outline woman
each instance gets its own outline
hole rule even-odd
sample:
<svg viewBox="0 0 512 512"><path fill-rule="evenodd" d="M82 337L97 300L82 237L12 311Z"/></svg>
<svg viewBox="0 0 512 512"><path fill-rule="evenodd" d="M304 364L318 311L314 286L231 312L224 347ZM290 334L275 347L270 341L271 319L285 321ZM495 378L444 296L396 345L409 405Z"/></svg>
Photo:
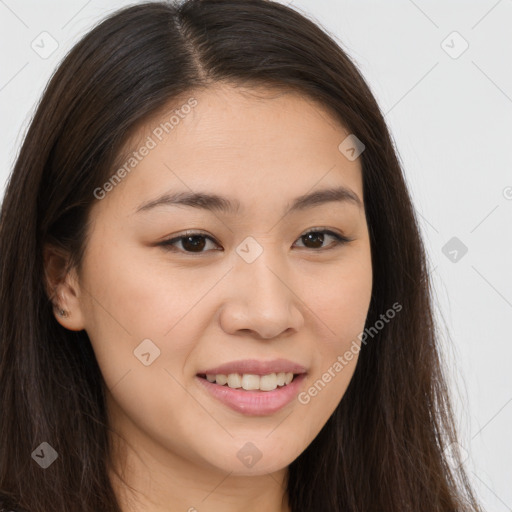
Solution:
<svg viewBox="0 0 512 512"><path fill-rule="evenodd" d="M6 189L0 226L1 276L1 415L0 486L5 506L31 511L285 511L480 511L458 457L452 412L438 351L425 253L408 191L384 119L365 81L344 52L318 26L288 7L262 0L190 0L178 3L154 2L122 9L98 25L73 48L50 81L34 117Z"/></svg>

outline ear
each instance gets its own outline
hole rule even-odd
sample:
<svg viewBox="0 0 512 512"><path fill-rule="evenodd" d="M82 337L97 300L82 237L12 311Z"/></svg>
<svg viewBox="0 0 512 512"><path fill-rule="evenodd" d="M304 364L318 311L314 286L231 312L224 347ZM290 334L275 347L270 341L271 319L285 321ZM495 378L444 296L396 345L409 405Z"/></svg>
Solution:
<svg viewBox="0 0 512 512"><path fill-rule="evenodd" d="M54 307L54 315L58 322L64 327L73 331L79 331L85 329L84 318L80 301L80 288L77 275L75 269L69 270L67 268L69 257L67 253L61 249L51 244L46 244L43 249L44 271L45 286L47 294Z"/></svg>

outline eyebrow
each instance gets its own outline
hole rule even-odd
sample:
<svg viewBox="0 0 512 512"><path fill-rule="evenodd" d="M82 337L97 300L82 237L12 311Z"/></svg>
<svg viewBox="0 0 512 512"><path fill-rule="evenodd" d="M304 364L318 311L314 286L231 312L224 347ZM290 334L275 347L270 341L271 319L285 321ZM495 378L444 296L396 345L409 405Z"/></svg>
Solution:
<svg viewBox="0 0 512 512"><path fill-rule="evenodd" d="M135 211L135 213L151 210L157 207L166 205L167 206L187 206L222 213L229 215L236 215L240 213L241 209L240 201L215 194L202 192L175 192L173 193L166 193L155 199L142 203ZM330 202L334 202L352 204L361 209L363 206L362 202L358 195L350 189L340 185L339 187L323 189L302 195L294 199L292 203L286 207L284 215L322 205Z"/></svg>

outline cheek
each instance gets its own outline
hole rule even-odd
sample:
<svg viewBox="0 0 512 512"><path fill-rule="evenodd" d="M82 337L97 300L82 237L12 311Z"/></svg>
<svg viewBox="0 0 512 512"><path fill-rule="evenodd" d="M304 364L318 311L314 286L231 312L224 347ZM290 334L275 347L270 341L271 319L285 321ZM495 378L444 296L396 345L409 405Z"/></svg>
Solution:
<svg viewBox="0 0 512 512"><path fill-rule="evenodd" d="M348 338L352 339L363 330L366 319L371 298L372 285L371 272L367 272L347 269L333 280L333 284L325 288L324 308L326 321L337 336L332 340L327 340L328 345L332 344L342 349Z"/></svg>
<svg viewBox="0 0 512 512"><path fill-rule="evenodd" d="M342 399L355 370L361 345L360 338L364 328L372 293L372 271L370 254L368 245L367 249L355 252L342 263L332 267L331 271L324 268L321 275L309 276L303 288L305 294L308 287L310 291L307 302L316 320L317 331L313 371L309 375L302 396L298 397L300 403L309 408L312 418L317 418L311 426L315 434L320 429Z"/></svg>
<svg viewBox="0 0 512 512"><path fill-rule="evenodd" d="M157 372L162 380L163 368L168 368L173 374L180 371L197 338L187 316L194 309L194 305L211 287L216 275L201 279L193 273L171 268L163 258L158 258L157 265L147 254L148 250L126 246L122 249L113 236L110 244L96 244L87 256L84 265L85 311L87 331L107 386L112 388L123 379L123 387L127 381L138 381L144 386L155 386L158 379ZM147 350L138 354L138 347L149 348L151 365L146 367L140 359ZM172 339L172 348L168 343ZM158 367L158 371L149 371Z"/></svg>
<svg viewBox="0 0 512 512"><path fill-rule="evenodd" d="M233 262L226 260L225 264L181 267L162 256L149 258L148 249L128 248L119 251L113 242L109 247L98 252L88 265L86 286L95 295L88 310L87 329L106 383L120 409L137 425L174 451L188 457L205 457L217 461L229 450L233 451L233 441L213 420L208 410L200 405L201 395L194 401L184 386L190 372L187 364L193 366L193 352L205 338L204 333L213 327L219 329L215 322L215 314L225 297L226 283L237 284L229 281L219 283ZM308 262L297 264L290 273L290 285L297 298L295 305L307 319L302 331L296 335L301 339L303 354L311 360L311 371L303 390L307 400L295 405L293 421L284 423L268 438L266 433L260 438L255 430L247 427L247 436L259 440L257 444L275 454L283 450L275 464L293 460L311 441L324 425L342 397L351 379L357 360L357 354L339 370L338 356L343 356L363 329L371 295L371 264L368 250L352 251L344 258L324 264ZM144 339L152 339L160 353L149 366L145 366L133 353ZM208 425L218 443L213 447L204 435L204 425ZM238 422L233 432L245 432Z"/></svg>
<svg viewBox="0 0 512 512"><path fill-rule="evenodd" d="M312 272L304 272L305 277L302 285L302 289L311 310L316 316L316 323L324 328L320 349L328 353L342 349L362 332L367 315L372 293L372 268L369 248L368 244L362 244L353 251L348 251L337 262L324 266L320 266Z"/></svg>
<svg viewBox="0 0 512 512"><path fill-rule="evenodd" d="M88 306L87 331L103 376L110 393L114 421L127 422L122 418L127 417L152 437L168 444L177 454L184 450L179 441L195 433L188 421L202 410L183 387L186 377L183 370L203 331L200 300L218 279L217 272L197 273L173 267L160 258L158 264L147 264L150 258L139 256L137 249L116 252L114 243L108 253L102 252L101 272L92 257L86 270L88 274L87 288L95 293ZM168 436L170 430L178 442L170 442ZM121 252L128 252L130 256L121 257Z"/></svg>
<svg viewBox="0 0 512 512"><path fill-rule="evenodd" d="M167 260L164 251L156 256L148 257L148 252L161 250L136 247L130 247L120 250L115 240L105 249L91 254L88 272L90 278L87 284L93 295L88 332L91 339L110 341L95 345L98 361L107 369L116 361L112 376L114 380L134 363L134 351L144 339L151 339L161 352L159 364L182 372L188 356L211 321L218 298L216 285L232 263L226 261L226 266L213 264L180 267L171 254ZM296 266L291 282L300 301L297 305L310 320L306 331L314 331L318 341L315 350L322 369L334 362L336 356L345 352L352 342L363 329L371 295L372 279L369 246L362 244L348 251L335 261L325 262L304 262ZM167 347L172 339L172 357L166 357Z"/></svg>
<svg viewBox="0 0 512 512"><path fill-rule="evenodd" d="M102 327L117 330L134 343L145 338L163 339L187 323L187 316L218 279L217 270L183 268L165 257L165 251L158 255L159 248L127 247L121 251L114 244L101 254L101 272L97 271L99 265L91 263L89 273L89 286L98 300L93 301L91 309Z"/></svg>

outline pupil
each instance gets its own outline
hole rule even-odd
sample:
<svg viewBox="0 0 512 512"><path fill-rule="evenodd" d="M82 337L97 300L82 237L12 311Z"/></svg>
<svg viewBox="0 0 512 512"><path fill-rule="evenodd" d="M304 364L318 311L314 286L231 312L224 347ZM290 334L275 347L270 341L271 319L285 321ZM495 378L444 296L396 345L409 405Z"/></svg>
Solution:
<svg viewBox="0 0 512 512"><path fill-rule="evenodd" d="M322 247L324 237L322 232L313 232L303 236L303 238L313 242L314 248ZM303 241L306 245L307 247L307 245L304 240Z"/></svg>
<svg viewBox="0 0 512 512"><path fill-rule="evenodd" d="M190 236L185 237L182 241L183 248L186 250L190 250L193 252L201 252L205 245L205 237L200 235L196 235ZM187 248L187 246L190 242L190 244Z"/></svg>

